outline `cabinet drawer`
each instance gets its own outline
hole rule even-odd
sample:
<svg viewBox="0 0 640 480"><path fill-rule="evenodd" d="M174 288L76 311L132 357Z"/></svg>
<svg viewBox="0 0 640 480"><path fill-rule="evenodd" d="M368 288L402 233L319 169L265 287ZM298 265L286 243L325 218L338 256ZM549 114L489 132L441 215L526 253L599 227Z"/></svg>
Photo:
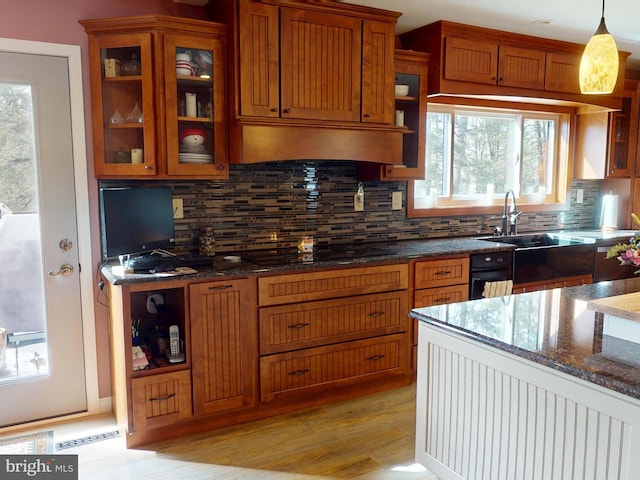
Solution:
<svg viewBox="0 0 640 480"><path fill-rule="evenodd" d="M409 350L405 334L397 334L378 338L349 342L342 344L313 348L300 351L265 356L260 359L261 377L261 393L262 401L267 401L296 394L356 383L360 381L397 374L408 373L408 358Z"/></svg>
<svg viewBox="0 0 640 480"><path fill-rule="evenodd" d="M408 288L408 265L404 264L369 267L338 269L329 271L281 275L259 278L258 282L260 306L335 298L397 290L402 290Z"/></svg>
<svg viewBox="0 0 640 480"><path fill-rule="evenodd" d="M133 427L137 430L167 425L192 416L191 401L191 383L189 370L181 371L132 379Z"/></svg>
<svg viewBox="0 0 640 480"><path fill-rule="evenodd" d="M359 296L340 299L301 303L262 308L260 312L260 354L266 354L298 349L406 331L408 318L408 295L406 291Z"/></svg>
<svg viewBox="0 0 640 480"><path fill-rule="evenodd" d="M464 257L460 258L455 258L439 260L415 262L415 281L414 287L416 290L426 288L463 284L468 284L469 280L469 257Z"/></svg>
<svg viewBox="0 0 640 480"><path fill-rule="evenodd" d="M468 299L469 288L467 284L444 287L416 290L414 294L414 308L418 308L464 301Z"/></svg>

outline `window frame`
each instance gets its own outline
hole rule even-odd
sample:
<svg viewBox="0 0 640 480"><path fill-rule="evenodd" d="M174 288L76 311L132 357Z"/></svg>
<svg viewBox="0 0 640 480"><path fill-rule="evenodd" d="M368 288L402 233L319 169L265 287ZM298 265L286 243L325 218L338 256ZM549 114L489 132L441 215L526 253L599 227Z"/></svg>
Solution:
<svg viewBox="0 0 640 480"><path fill-rule="evenodd" d="M554 191L546 193L542 198L540 195L518 196L518 209L524 212L560 211L569 209L569 197L574 148L575 144L576 107L572 106L521 103L473 98L435 97L429 99L427 110L431 107L444 105L449 109L476 111L484 109L490 112L502 112L509 115L522 114L533 117L537 114L546 115L554 115L558 116L556 158L553 172ZM444 203L440 200L436 206L416 208L415 199L416 182L422 179L408 181L407 217L435 217L451 215L476 215L502 213L503 202L496 196L492 204L488 204L485 197L481 200L477 199L452 201L448 198Z"/></svg>

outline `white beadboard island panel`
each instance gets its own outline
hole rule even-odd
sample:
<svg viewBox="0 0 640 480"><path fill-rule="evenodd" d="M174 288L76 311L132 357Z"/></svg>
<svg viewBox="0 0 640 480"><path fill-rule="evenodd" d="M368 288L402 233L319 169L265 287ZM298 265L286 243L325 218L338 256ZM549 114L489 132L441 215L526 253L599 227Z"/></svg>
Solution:
<svg viewBox="0 0 640 480"><path fill-rule="evenodd" d="M455 334L419 321L416 445L416 460L444 480L583 479L636 480L640 471L640 400L636 399Z"/></svg>

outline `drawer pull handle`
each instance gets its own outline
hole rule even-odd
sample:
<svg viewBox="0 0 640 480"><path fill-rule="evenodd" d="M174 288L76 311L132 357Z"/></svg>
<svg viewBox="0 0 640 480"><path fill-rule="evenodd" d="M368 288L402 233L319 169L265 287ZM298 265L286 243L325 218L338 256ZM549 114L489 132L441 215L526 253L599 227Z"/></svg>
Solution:
<svg viewBox="0 0 640 480"><path fill-rule="evenodd" d="M384 358L386 356L383 354L379 354L381 355L375 355L367 358L367 360L374 361L380 360Z"/></svg>
<svg viewBox="0 0 640 480"><path fill-rule="evenodd" d="M291 372L289 372L289 375L296 376L300 376L305 374L309 372L309 370L307 369L302 369L304 370L299 370Z"/></svg>
<svg viewBox="0 0 640 480"><path fill-rule="evenodd" d="M434 272L434 275L448 275L452 273L452 271L448 270L450 271L442 271Z"/></svg>
<svg viewBox="0 0 640 480"><path fill-rule="evenodd" d="M156 401L165 401L170 399L175 396L175 392L164 397L155 397L149 398L150 403L151 402Z"/></svg>
<svg viewBox="0 0 640 480"><path fill-rule="evenodd" d="M301 323L297 324L289 325L288 328L293 329L300 329L309 326L309 323Z"/></svg>
<svg viewBox="0 0 640 480"><path fill-rule="evenodd" d="M212 291L216 291L225 290L233 287L231 286L233 285L225 285L223 286L209 287L209 290Z"/></svg>
<svg viewBox="0 0 640 480"><path fill-rule="evenodd" d="M449 302L450 298L451 297L441 297L443 298L434 299L434 303L445 303Z"/></svg>
<svg viewBox="0 0 640 480"><path fill-rule="evenodd" d="M386 312L384 311L380 311L382 312L373 312L368 315L371 317L377 317L384 316Z"/></svg>

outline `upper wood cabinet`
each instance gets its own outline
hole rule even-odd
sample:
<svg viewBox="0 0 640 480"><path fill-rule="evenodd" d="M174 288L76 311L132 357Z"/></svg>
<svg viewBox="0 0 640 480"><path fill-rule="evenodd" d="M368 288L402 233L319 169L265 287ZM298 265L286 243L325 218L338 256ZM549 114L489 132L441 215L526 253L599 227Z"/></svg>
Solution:
<svg viewBox="0 0 640 480"><path fill-rule="evenodd" d="M288 2L261 2L250 0L238 0L238 13L239 50L238 56L239 115L298 119L393 123L393 78L394 22L383 22L326 10L327 3L321 4L322 10L308 9Z"/></svg>
<svg viewBox="0 0 640 480"><path fill-rule="evenodd" d="M239 109L237 115L298 119L388 123L393 123L393 61L395 16L383 21L366 18L361 11L358 15L325 2L292 2L280 1L228 0L236 5L239 47L235 55L238 63ZM217 13L230 12L231 7Z"/></svg>
<svg viewBox="0 0 640 480"><path fill-rule="evenodd" d="M603 106L607 108L619 108L623 82L619 81L614 95L581 95L579 91L578 74L580 59L584 46L577 44L511 33L445 21L440 21L405 33L400 36L402 48L432 53L429 82L429 93L448 95L492 95L498 97L524 97L576 102ZM625 63L629 53L620 51L620 79L624 78Z"/></svg>
<svg viewBox="0 0 640 480"><path fill-rule="evenodd" d="M425 172L427 94L428 71L430 55L423 52L396 50L395 55L395 84L409 85L409 92L407 96L399 96L395 98L395 105L396 111L401 112L400 117L403 121L403 125L397 125L403 128L402 157L403 161L401 165L380 165L364 163L358 165L358 178L365 180L406 180L424 178Z"/></svg>
<svg viewBox="0 0 640 480"><path fill-rule="evenodd" d="M576 157L574 177L584 179L625 178L640 174L637 170L640 168L636 161L639 106L637 92L638 82L634 80L625 80L625 87L622 99L622 109L609 112L587 112L578 115L576 125Z"/></svg>
<svg viewBox="0 0 640 480"><path fill-rule="evenodd" d="M221 0L210 6L211 17L230 26L233 40L229 42L230 80L234 101L231 105L231 162L242 163L304 159L330 159L368 161L384 164L401 164L402 132L394 126L394 75L395 25L400 13L325 0Z"/></svg>
<svg viewBox="0 0 640 480"><path fill-rule="evenodd" d="M484 42L455 37L445 38L445 54L446 58L444 78L451 80L456 80L514 87L544 89L545 52L533 49L513 47L492 42Z"/></svg>
<svg viewBox="0 0 640 480"><path fill-rule="evenodd" d="M95 172L97 178L228 178L226 83L226 26L209 22L157 15L81 21L89 37L89 44Z"/></svg>

